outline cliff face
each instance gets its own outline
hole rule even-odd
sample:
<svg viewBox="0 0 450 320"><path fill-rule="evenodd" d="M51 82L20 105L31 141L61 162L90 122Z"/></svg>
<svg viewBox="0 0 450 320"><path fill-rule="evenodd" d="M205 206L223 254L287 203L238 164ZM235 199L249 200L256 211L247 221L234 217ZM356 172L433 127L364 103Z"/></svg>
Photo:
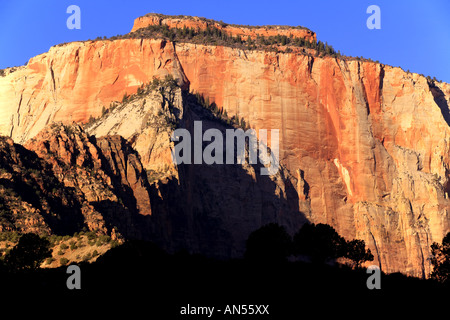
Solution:
<svg viewBox="0 0 450 320"><path fill-rule="evenodd" d="M126 102L111 109L102 116L86 125L88 133L78 124L65 125L60 123L54 123L46 127L22 146L16 144L9 138L0 138L0 231L14 231L53 234L70 234L86 228L99 234L155 241L166 249L172 251L183 249L223 258L242 256L248 235L263 224L277 222L287 227L290 232L297 230L306 220L303 214L299 212L299 202L290 200L297 198L293 178L283 167L274 177L260 176L258 165L198 166L183 165L175 166L170 156L173 145L170 139L174 123L188 130L193 134L192 121L201 120L206 128L217 128L224 133L230 126L220 122L199 105L194 96L177 88L162 94L162 87L146 93L134 96ZM142 166L140 153L147 164L147 170ZM300 210L309 210L305 204Z"/></svg>
<svg viewBox="0 0 450 320"><path fill-rule="evenodd" d="M448 99L450 93L448 84L432 84L418 74L408 74L399 69L369 62L345 61L328 58L315 58L299 55L240 51L227 48L184 44L177 46L177 54L191 87L227 109L228 113L242 116L255 128L280 128L280 158L291 172L304 172L304 178L310 187L307 196L311 202L311 221L332 224L342 235L364 239L386 272L400 271L418 275L429 272L429 247L432 242L442 238L449 229L448 173L449 151ZM298 190L300 196L305 192Z"/></svg>
<svg viewBox="0 0 450 320"><path fill-rule="evenodd" d="M74 122L86 122L90 116L96 117L100 115L103 106L108 107L111 101L121 101L124 94L134 93L141 84L150 80L153 76L162 77L170 73L178 79L181 86L186 86L188 83L176 58L173 44L160 40L131 40L75 42L64 45L52 47L49 52L30 59L26 68L21 68L5 77L0 77L0 131L10 136L17 142L23 142L34 136L46 125L55 121Z"/></svg>
<svg viewBox="0 0 450 320"><path fill-rule="evenodd" d="M88 136L78 124L66 125L54 123L43 130L23 146L15 144L11 139L1 138L0 143L0 158L2 173L0 184L2 215L0 222L0 230L62 234L72 234L85 228L101 234L110 234L115 236L114 226L120 226L123 235L131 235L124 227L143 217L151 215L149 185L144 171L137 154L121 136L111 136L99 138Z"/></svg>
<svg viewBox="0 0 450 320"><path fill-rule="evenodd" d="M194 95L177 88L162 88L147 90L131 97L129 101L110 110L100 118L86 125L86 131L93 136L112 135L120 135L132 142L146 168L150 188L152 215L134 226L146 238L157 242L168 250L173 251L184 249L222 258L239 257L244 254L245 242L251 232L268 223L277 222L283 225L291 232L295 232L306 220L304 213L310 211L307 201L299 202L295 187L297 180L283 167L274 177L260 176L260 165L174 165L171 153L175 144L169 139L175 126L187 130L194 136L193 121L202 121L203 130L214 128L222 131L224 142L226 129L233 128L217 118L200 104Z"/></svg>
<svg viewBox="0 0 450 320"><path fill-rule="evenodd" d="M448 84L429 81L421 76L376 63L285 53L254 51L144 39L129 40L79 42L51 48L49 52L31 59L27 66L0 78L0 126L2 134L9 135L17 142L23 142L32 137L48 123L58 120L86 122L90 116L100 116L102 107L114 100L120 100L125 92L133 94L141 83L146 83L155 75L173 74L180 84L202 94L226 110L229 115L239 114L255 129L280 129L280 157L296 194L288 193L286 206L300 209L310 221L328 223L347 239L358 238L365 240L384 272L399 271L414 275L422 276L430 273L429 248L433 241L440 241L450 229L449 174L449 110L450 88ZM150 128L142 129L147 133L134 140L134 132L123 117L117 117L114 127L106 122L91 131L97 135L120 134L132 141L143 158L145 169L161 170L161 163L168 163L166 150L170 145L161 134ZM151 16L136 19L134 29L151 24L166 24L170 26L189 26L196 19L180 20ZM170 168L188 185L197 176L192 173L195 168ZM206 183L222 204L228 202L224 188L211 182ZM198 179L195 188L188 188L196 197L202 194ZM160 186L159 195L172 196L164 184ZM163 145L149 152L145 144L156 145ZM266 187L266 191L274 192L278 188ZM218 210L217 216L228 213ZM199 20L195 26L206 22ZM190 214L195 215L195 205Z"/></svg>

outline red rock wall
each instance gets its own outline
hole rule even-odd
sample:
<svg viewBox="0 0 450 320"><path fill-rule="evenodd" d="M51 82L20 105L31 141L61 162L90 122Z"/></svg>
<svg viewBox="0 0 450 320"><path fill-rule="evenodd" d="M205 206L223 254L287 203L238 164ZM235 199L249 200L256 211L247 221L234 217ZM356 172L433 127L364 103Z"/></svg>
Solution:
<svg viewBox="0 0 450 320"><path fill-rule="evenodd" d="M310 220L331 224L347 238L360 238L366 241L386 272L400 271L421 276L430 272L429 247L433 241L440 241L449 229L449 200L444 188L448 179L450 130L425 78L416 74L408 74L399 69L370 62L346 61L329 58L314 58L302 55L266 52L251 52L227 48L185 44L178 44L177 55L193 90L201 93L227 110L228 114L243 117L256 129L280 129L280 158L291 172L303 171L310 193L299 197L309 198L312 212ZM448 101L449 88L448 84L439 84L443 92Z"/></svg>
<svg viewBox="0 0 450 320"><path fill-rule="evenodd" d="M258 36L271 36L282 35L303 38L312 42L316 42L316 34L310 30L303 28L299 28L275 26L249 27L223 24L210 21L206 21L197 17L185 17L183 18L169 17L157 15L148 15L135 19L131 33L141 28L144 28L151 25L166 25L170 28L184 28L182 27L204 30L210 25L235 37L239 35L245 40L249 35L253 40Z"/></svg>
<svg viewBox="0 0 450 320"><path fill-rule="evenodd" d="M220 47L185 44L174 45L158 40L119 40L75 43L53 48L48 52L31 59L28 65L0 79L0 131L20 142L32 137L48 123L56 120L71 121L87 121L90 115L99 116L102 106L121 98L125 92L132 93L141 83L148 82L152 77L172 73L184 85L190 84L190 89L200 92L226 109L229 115L238 114L255 128L280 129L280 154L282 161L295 177L302 171L308 187L299 179L299 198L311 207L310 221L331 223L344 237L365 239L384 271L391 272L399 271L420 276L430 273L429 247L433 241L440 241L449 229L449 202L446 188L448 181L450 130L441 110L449 100L450 88L448 84L438 84L432 89L425 78L416 74L408 74L399 69L370 62L348 61L330 58L314 58L297 54L251 51Z"/></svg>
<svg viewBox="0 0 450 320"><path fill-rule="evenodd" d="M160 40L144 39L146 40L127 40L75 42L60 46L52 47L48 52L30 59L28 65L4 77L0 77L0 131L12 136L16 142L22 142L35 135L47 124L54 121L62 121L66 122L77 121L86 122L90 116L96 117L100 115L103 106L108 107L111 101L121 101L124 94L133 94L141 84L149 82L153 76L162 77L170 73L178 79L180 85L186 86L187 82L174 54L173 44Z"/></svg>

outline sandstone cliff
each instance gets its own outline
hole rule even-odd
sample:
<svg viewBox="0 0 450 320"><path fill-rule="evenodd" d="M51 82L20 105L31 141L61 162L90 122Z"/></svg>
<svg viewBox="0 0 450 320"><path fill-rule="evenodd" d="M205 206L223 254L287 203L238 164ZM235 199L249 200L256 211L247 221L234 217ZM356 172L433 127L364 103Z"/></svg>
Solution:
<svg viewBox="0 0 450 320"><path fill-rule="evenodd" d="M54 121L87 121L90 116L100 116L102 107L122 98L124 93L135 93L140 84L149 82L153 76L173 75L181 86L199 92L232 115L243 117L253 128L280 129L280 158L290 177L277 187L267 187L266 191L274 191L289 180L294 187L295 194L285 194L286 206L302 211L310 221L330 223L346 238L364 239L384 271L424 276L430 273L429 248L433 241L440 241L450 229L449 174L449 110L450 88L449 84L430 81L417 74L407 73L400 69L372 62L280 52L250 51L226 47L171 42L153 39L128 39L111 41L77 42L51 48L49 52L30 59L28 65L0 78L0 131L20 143L33 137L46 125ZM137 116L131 123L140 125L144 132L133 144L142 156L145 169L161 171L161 163L167 163L167 149L170 145L163 133L142 124ZM223 178L213 182L204 176L196 181L197 186L187 197L201 197L191 203L202 203L201 196L205 190L212 190L219 206L237 194L233 190L228 197ZM97 126L97 134L120 134L131 141L136 130L121 116ZM200 27L202 20L150 16L136 19L134 29L151 24L166 24L172 27L190 25L195 21ZM190 168L168 168L187 186L196 178L197 167ZM170 232L159 237L190 238L188 246L201 249L200 238L193 235L174 234ZM165 183L157 182L160 196L169 196L173 179ZM244 206L237 212L233 212L233 223L245 217ZM164 217L167 224L183 217L171 215ZM163 146L158 150L146 151L146 144ZM235 180L231 186L242 189L245 183ZM213 210L218 217L228 216L229 212ZM245 201L250 201L253 187L251 183ZM239 28L239 33L260 30L251 28ZM188 229L200 231L211 226L205 225ZM186 224L202 220L186 218ZM182 234L181 223L173 228ZM199 188L202 180L210 187ZM217 207L202 208L199 213ZM192 207L191 216L199 208ZM247 228L258 225L253 222Z"/></svg>
<svg viewBox="0 0 450 320"><path fill-rule="evenodd" d="M249 37L254 39L258 36L270 36L283 35L303 38L309 41L317 41L315 33L308 29L303 27L271 26L264 26L256 27L252 26L230 25L203 18L186 16L167 16L159 14L149 14L135 19L131 32L153 25L165 25L171 28L177 28L182 29L183 27L204 30L208 27L214 27L232 36L239 36L246 39Z"/></svg>
<svg viewBox="0 0 450 320"><path fill-rule="evenodd" d="M0 181L1 209L0 227L2 231L34 232L48 234L71 234L85 229L117 237L115 227L121 227L121 232L127 236L133 233L122 226L132 225L142 217L151 215L149 187L147 176L137 154L121 136L109 136L97 139L86 134L78 124L66 125L54 123L43 130L35 137L27 142L24 147L13 143L11 139L1 138L0 147L1 177Z"/></svg>
<svg viewBox="0 0 450 320"><path fill-rule="evenodd" d="M144 39L146 40L130 40L78 42L52 47L49 52L30 59L26 67L0 78L0 128L1 132L10 136L17 142L23 142L34 136L47 124L57 121L72 122L85 122L91 116L99 116L103 106L108 106L111 101L120 101L125 93L129 94L134 93L143 82L148 82L154 76L163 77L171 72L179 81L182 86L187 84L187 80L184 75L176 57L173 44L160 40ZM119 65L120 72L116 69Z"/></svg>
<svg viewBox="0 0 450 320"><path fill-rule="evenodd" d="M279 128L281 160L291 172L301 171L309 187L307 196L299 189L299 197L308 197L311 201L311 221L331 224L342 234L349 238L356 237L366 241L386 272L402 271L417 275L428 274L431 268L428 260L430 243L442 238L449 229L448 173L449 151L448 99L450 91L449 84L430 83L422 76L406 73L400 69L370 62L348 61L331 58L320 58L282 53L245 52L228 48L181 44L177 48L177 54L191 87L227 109L228 113L242 116L255 128Z"/></svg>
<svg viewBox="0 0 450 320"><path fill-rule="evenodd" d="M24 144L25 148L5 137L0 149L2 176L0 183L0 201L2 201L0 227L4 231L33 232L51 234L69 234L86 229L115 238L122 236L128 239L142 239L155 241L166 249L173 252L183 248L217 257L242 256L247 235L262 225L275 221L285 225L291 233L296 230L307 220L299 210L299 201L288 201L297 197L293 178L283 167L274 177L261 176L259 165L238 165L220 166L198 165L174 165L171 159L173 144L169 139L174 125L186 128L192 132L192 120L202 120L205 128L217 128L223 132L231 127L215 118L210 112L200 105L194 96L176 87L164 89L159 87L131 97L124 103L111 108L101 116L85 125L87 132L78 124L65 125L61 123L52 123ZM140 153L147 163L148 169L143 168ZM307 211L309 207L305 204L300 211ZM8 163L18 163L11 168Z"/></svg>
<svg viewBox="0 0 450 320"><path fill-rule="evenodd" d="M260 165L174 165L171 154L174 144L170 139L173 129L177 127L187 129L193 137L193 121L201 120L203 129L216 128L222 132L225 140L225 130L232 128L199 104L195 96L178 88L160 88L145 90L133 96L125 103L113 108L101 117L85 126L88 133L94 136L117 134L129 140L138 152L147 170L152 209L152 216L142 220L134 228L141 231L141 238L150 239L157 242L170 252L184 249L221 258L243 256L247 236L262 225L272 222L277 222L285 226L291 232L295 232L306 220L303 212L309 212L309 205L307 201L300 203L294 185L297 181L284 167L273 177L260 176Z"/></svg>

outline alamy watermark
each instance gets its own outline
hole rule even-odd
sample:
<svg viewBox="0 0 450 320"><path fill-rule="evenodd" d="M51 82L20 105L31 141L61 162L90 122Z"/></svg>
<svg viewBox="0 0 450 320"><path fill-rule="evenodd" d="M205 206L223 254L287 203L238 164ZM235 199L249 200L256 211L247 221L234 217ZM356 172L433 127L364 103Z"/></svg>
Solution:
<svg viewBox="0 0 450 320"><path fill-rule="evenodd" d="M371 5L367 8L366 12L367 14L371 14L367 19L366 24L367 28L371 30L376 29L381 29L381 10L379 6L375 5Z"/></svg>
<svg viewBox="0 0 450 320"><path fill-rule="evenodd" d="M270 150L267 143L268 135L268 130L264 129L260 129L258 138L254 129L249 129L245 131L241 129L226 129L225 140L225 149L223 133L218 129L213 128L207 129L203 134L202 121L194 121L193 136L193 140L191 134L187 129L179 128L174 131L171 138L172 141L178 142L172 151L172 158L175 164L203 164L245 164L248 157L248 164L258 164L258 159L263 166L260 173L262 175L273 175L277 173L279 169L279 129L270 129ZM203 142L210 142L204 149Z"/></svg>
<svg viewBox="0 0 450 320"><path fill-rule="evenodd" d="M67 28L71 30L74 29L81 29L81 11L79 6L75 5L71 5L67 7L66 13L71 14L67 19L66 24Z"/></svg>
<svg viewBox="0 0 450 320"><path fill-rule="evenodd" d="M81 289L81 270L79 266L75 265L71 265L67 267L66 273L72 275L67 278L66 284L67 288L71 290L76 289Z"/></svg>
<svg viewBox="0 0 450 320"><path fill-rule="evenodd" d="M376 289L381 289L381 272L380 268L376 265L372 265L367 268L366 273L372 275L367 278L366 284L367 288L371 290Z"/></svg>

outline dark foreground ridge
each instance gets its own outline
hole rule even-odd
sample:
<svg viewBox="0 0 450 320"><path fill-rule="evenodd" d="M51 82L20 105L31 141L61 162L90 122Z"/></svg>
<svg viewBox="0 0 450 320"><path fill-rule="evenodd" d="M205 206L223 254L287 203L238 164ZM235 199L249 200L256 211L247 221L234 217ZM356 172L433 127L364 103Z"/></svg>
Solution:
<svg viewBox="0 0 450 320"><path fill-rule="evenodd" d="M334 266L302 262L278 262L254 263L250 260L242 259L222 261L182 252L168 254L150 242L128 241L122 245L112 249L94 263L81 263L81 290L69 290L65 285L70 274L66 273L67 267L52 269L39 269L35 271L10 272L2 271L0 277L3 293L8 293L8 299L27 305L34 303L40 306L32 312L48 314L46 310L69 310L83 314L93 307L89 314L96 313L103 315L120 311L129 315L141 312L148 319L153 316L163 319L204 319L206 315L194 317L180 314L183 307L192 306L214 307L216 311L211 319L249 319L242 315L223 315L226 305L268 305L269 314L253 315L250 319L295 319L311 311L317 314L337 314L343 312L355 312L358 308L373 306L380 310L393 307L400 308L398 297L412 299L426 304L425 299L448 297L449 289L433 281L407 277L400 274L381 275L381 290L369 290L365 284L369 276L364 269L353 270L342 265Z"/></svg>

